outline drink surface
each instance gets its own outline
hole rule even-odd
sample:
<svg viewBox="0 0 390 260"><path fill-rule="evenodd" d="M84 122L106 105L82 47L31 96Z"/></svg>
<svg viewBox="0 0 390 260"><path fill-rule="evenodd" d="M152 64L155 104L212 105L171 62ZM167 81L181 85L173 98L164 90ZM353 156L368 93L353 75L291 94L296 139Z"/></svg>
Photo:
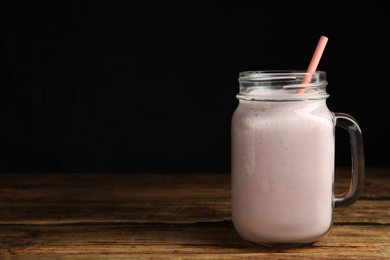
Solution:
<svg viewBox="0 0 390 260"><path fill-rule="evenodd" d="M332 225L334 166L334 126L333 117L326 105L325 99L289 102L262 102L241 100L232 118L232 219L237 232L246 240L257 244L278 243L311 243L326 235Z"/></svg>

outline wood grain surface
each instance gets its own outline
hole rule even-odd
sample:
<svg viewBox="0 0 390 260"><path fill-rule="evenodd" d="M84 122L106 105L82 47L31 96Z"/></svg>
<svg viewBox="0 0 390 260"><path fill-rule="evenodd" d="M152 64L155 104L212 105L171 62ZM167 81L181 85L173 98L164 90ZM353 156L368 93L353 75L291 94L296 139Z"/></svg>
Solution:
<svg viewBox="0 0 390 260"><path fill-rule="evenodd" d="M273 249L258 247L242 241L235 231L231 222L230 209L230 174L0 174L0 259L251 259L255 258L274 259L291 259L295 258L318 259L390 259L390 168L368 168L366 174L364 191L360 200L348 208L334 210L334 225L328 236L310 246L292 249ZM349 185L349 169L339 168L336 171L336 193L342 193Z"/></svg>

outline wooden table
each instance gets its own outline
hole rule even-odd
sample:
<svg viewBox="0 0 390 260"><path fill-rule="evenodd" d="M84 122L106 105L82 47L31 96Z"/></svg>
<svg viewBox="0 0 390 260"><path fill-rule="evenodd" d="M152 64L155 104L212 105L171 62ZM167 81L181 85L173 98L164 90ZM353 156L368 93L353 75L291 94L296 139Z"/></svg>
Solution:
<svg viewBox="0 0 390 260"><path fill-rule="evenodd" d="M365 190L360 200L350 208L334 210L334 226L327 237L308 247L289 249L272 249L257 247L241 240L235 231L231 222L230 209L230 174L0 174L0 259L14 259L8 256L19 256L23 259L101 259L250 259L254 258L281 259L301 258L306 259L390 259L390 169L382 168L369 168L366 173ZM348 169L337 169L337 191L346 189L348 181Z"/></svg>

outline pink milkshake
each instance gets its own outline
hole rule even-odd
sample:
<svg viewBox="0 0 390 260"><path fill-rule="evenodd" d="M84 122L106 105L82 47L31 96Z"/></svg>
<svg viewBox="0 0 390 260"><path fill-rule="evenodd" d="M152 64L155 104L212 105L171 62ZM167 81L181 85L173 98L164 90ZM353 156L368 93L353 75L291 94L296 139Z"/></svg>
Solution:
<svg viewBox="0 0 390 260"><path fill-rule="evenodd" d="M326 105L328 95L325 91L325 72L313 75L312 84L306 84L303 94L297 94L303 76L278 75L274 74L264 76L261 72L247 72L240 75L240 84L239 105L234 113L232 121L232 220L237 231L243 239L256 244L272 246L295 246L314 242L325 236L331 228L334 202L333 186L334 182L334 151L335 147L334 136L335 118Z"/></svg>

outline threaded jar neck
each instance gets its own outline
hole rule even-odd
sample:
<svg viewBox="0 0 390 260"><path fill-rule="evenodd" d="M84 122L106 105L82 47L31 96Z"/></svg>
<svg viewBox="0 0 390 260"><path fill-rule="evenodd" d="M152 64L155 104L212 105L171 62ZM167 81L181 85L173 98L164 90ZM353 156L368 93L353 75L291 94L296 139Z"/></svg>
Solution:
<svg viewBox="0 0 390 260"><path fill-rule="evenodd" d="M252 101L298 101L318 99L324 99L330 96L326 91L326 87L327 83L326 78L326 72L320 71L313 73L307 73L304 71L285 71L269 70L267 71L251 71L241 72L239 75L240 90L237 96L238 99Z"/></svg>

